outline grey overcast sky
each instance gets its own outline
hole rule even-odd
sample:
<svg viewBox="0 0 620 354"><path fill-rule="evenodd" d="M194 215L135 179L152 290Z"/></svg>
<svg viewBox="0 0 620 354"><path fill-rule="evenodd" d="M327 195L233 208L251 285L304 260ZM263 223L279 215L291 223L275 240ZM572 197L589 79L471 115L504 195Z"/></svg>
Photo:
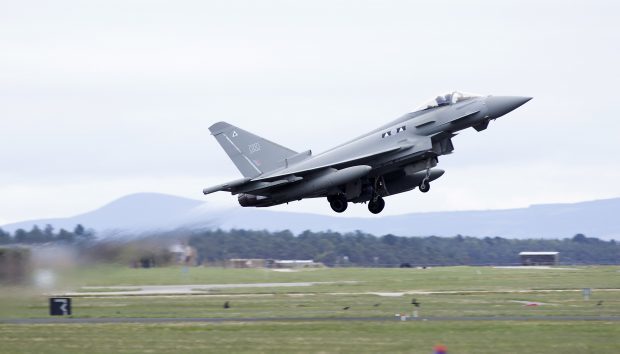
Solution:
<svg viewBox="0 0 620 354"><path fill-rule="evenodd" d="M20 1L0 0L0 224L38 217L67 216L93 209L118 197L135 192L162 192L234 206L236 198L224 193L203 197L200 189L241 176L208 132L209 125L222 119L296 150L312 149L315 154L406 113L435 94L452 89L485 94L534 96L534 100L495 122L484 132L465 131L454 139L455 153L440 159L440 167L447 171L427 195L415 191L388 198L386 215L418 211L509 208L539 203L570 202L620 196L620 91L620 3L616 1L267 1ZM333 213L325 201L309 200L275 208L300 212ZM369 215L364 205L356 205L347 210L348 215Z"/></svg>

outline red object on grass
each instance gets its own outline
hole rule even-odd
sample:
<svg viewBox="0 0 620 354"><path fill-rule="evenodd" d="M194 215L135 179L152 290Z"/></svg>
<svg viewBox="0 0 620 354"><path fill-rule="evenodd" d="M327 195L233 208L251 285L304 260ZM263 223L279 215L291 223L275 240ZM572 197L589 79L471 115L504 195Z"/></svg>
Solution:
<svg viewBox="0 0 620 354"><path fill-rule="evenodd" d="M434 348L434 354L447 354L447 347L443 345L436 345Z"/></svg>

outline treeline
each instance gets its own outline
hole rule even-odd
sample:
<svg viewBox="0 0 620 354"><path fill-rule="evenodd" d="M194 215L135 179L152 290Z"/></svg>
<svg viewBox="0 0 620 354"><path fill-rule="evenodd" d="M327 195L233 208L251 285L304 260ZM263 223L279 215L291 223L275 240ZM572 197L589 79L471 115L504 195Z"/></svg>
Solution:
<svg viewBox="0 0 620 354"><path fill-rule="evenodd" d="M333 232L304 232L297 236L288 231L278 232L238 230L225 231L217 230L195 233L189 237L189 244L196 248L200 262L216 262L234 258L297 259L312 259L330 266L397 266L407 263L414 266L449 265L510 265L519 263L518 253L522 251L560 251L560 264L620 264L620 245L613 241L605 241L579 234L571 238L550 240L538 239L507 239L499 237L488 237L482 238L458 236L452 237L402 237L391 235L378 237L360 232L344 234Z"/></svg>
<svg viewBox="0 0 620 354"><path fill-rule="evenodd" d="M316 232L306 231L296 236L289 231L276 232L241 230L224 231L220 230L193 232L185 230L137 237L125 236L121 238L97 240L93 232L78 224L72 231L63 229L55 230L51 225L42 228L35 226L30 230L17 229L13 234L0 230L0 244L34 244L59 243L79 246L90 258L106 261L125 259L127 255L158 254L168 256L168 246L174 242L188 243L196 249L198 263L217 263L235 258L294 259L311 259L329 266L398 266L407 263L414 266L453 265L510 265L519 263L518 253L524 251L560 251L560 264L620 264L620 244L613 240L605 241L580 234L564 239L509 239L498 237L477 238L458 235L453 237L403 237L388 235L379 237L359 232L342 234L335 232Z"/></svg>
<svg viewBox="0 0 620 354"><path fill-rule="evenodd" d="M94 233L92 230L88 230L79 223L71 232L62 228L57 231L49 224L42 229L36 225L30 230L18 229L12 234L1 229L0 230L0 244L34 244L55 243L57 242L70 244L81 243L85 243L94 240Z"/></svg>

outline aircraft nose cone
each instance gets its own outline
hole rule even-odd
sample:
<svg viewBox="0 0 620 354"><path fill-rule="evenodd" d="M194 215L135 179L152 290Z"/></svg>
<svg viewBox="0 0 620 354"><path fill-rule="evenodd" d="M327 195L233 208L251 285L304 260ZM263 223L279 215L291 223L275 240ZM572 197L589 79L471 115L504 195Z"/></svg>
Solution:
<svg viewBox="0 0 620 354"><path fill-rule="evenodd" d="M489 96L486 100L488 114L489 118L494 119L502 116L510 112L519 107L527 102L532 99L532 97L512 96Z"/></svg>

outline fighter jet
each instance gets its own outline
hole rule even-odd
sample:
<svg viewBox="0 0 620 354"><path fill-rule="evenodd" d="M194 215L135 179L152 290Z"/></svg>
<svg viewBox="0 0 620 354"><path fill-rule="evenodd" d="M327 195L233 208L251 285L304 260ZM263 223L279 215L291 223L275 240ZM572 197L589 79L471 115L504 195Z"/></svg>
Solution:
<svg viewBox="0 0 620 354"><path fill-rule="evenodd" d="M349 203L367 203L369 211L374 214L380 213L385 207L384 198L418 188L423 193L430 191L430 183L443 175L445 171L435 168L440 156L452 153L454 149L452 139L462 130L472 128L479 132L487 129L489 122L504 115L529 101L532 97L506 96L484 96L459 92L453 92L440 95L407 114L365 134L314 156L311 151L297 152L224 122L214 123L209 130L242 174L243 178L204 189L204 195L219 191L225 191L238 196L238 203L244 207L266 207L309 198L326 198L333 210L339 213L345 212Z"/></svg>

